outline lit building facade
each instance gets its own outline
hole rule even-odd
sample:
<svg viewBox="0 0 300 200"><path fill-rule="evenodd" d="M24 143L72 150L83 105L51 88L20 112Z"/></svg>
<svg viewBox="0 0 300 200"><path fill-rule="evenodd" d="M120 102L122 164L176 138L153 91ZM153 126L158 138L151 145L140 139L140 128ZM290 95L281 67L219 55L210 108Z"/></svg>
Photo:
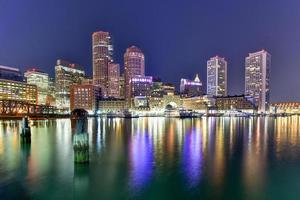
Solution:
<svg viewBox="0 0 300 200"><path fill-rule="evenodd" d="M197 74L194 80L184 79L182 78L180 82L180 93L184 96L188 97L192 97L199 96L203 94L202 89L202 82L201 82L199 77L198 74Z"/></svg>
<svg viewBox="0 0 300 200"><path fill-rule="evenodd" d="M56 100L55 98L56 94L56 90L55 79L51 77L49 77L48 93L46 99L46 105L52 106L56 106Z"/></svg>
<svg viewBox="0 0 300 200"><path fill-rule="evenodd" d="M125 53L124 56L125 76L125 98L129 100L132 95L131 94L130 82L133 77L138 76L144 76L145 74L145 58L143 52L138 48L134 46L130 46L132 47L127 48Z"/></svg>
<svg viewBox="0 0 300 200"><path fill-rule="evenodd" d="M216 104L215 103L214 99L205 95L206 96L200 96L185 98L182 99L182 107L187 110L192 110L206 112L212 107Z"/></svg>
<svg viewBox="0 0 300 200"><path fill-rule="evenodd" d="M5 66L0 65L0 79L3 79L17 81L23 81L22 78L22 76L20 70L17 68Z"/></svg>
<svg viewBox="0 0 300 200"><path fill-rule="evenodd" d="M87 76L82 80L82 84L93 84L93 79L91 77L87 77Z"/></svg>
<svg viewBox="0 0 300 200"><path fill-rule="evenodd" d="M70 87L72 84L76 84L81 83L85 76L85 72L83 71L79 65L71 63L67 61L59 60L57 60L57 63L55 67L55 71L56 91L56 104L58 108L69 109L70 107Z"/></svg>
<svg viewBox="0 0 300 200"><path fill-rule="evenodd" d="M28 84L24 82L14 81L10 80L0 79L0 99L3 100L12 100L23 101L27 103L33 104L37 104L38 99L37 98L37 87L36 85Z"/></svg>
<svg viewBox="0 0 300 200"><path fill-rule="evenodd" d="M163 90L162 86L163 84L161 80L157 78L153 78L153 82L151 92L151 97L161 97L165 94L163 94Z"/></svg>
<svg viewBox="0 0 300 200"><path fill-rule="evenodd" d="M127 104L125 100L126 99L114 99L109 98L105 99L101 99L99 102L98 111L99 109L100 113L116 112L120 111L119 112L125 111L123 110L127 109Z"/></svg>
<svg viewBox="0 0 300 200"><path fill-rule="evenodd" d="M164 83L159 79L153 79L153 83L151 93L151 97L163 97L165 95L174 95L175 93L175 86L172 84L168 83Z"/></svg>
<svg viewBox="0 0 300 200"><path fill-rule="evenodd" d="M150 97L151 95L152 81L152 77L150 76L135 76L131 78L130 85L131 90L130 92L132 96L133 97L142 96L146 97Z"/></svg>
<svg viewBox="0 0 300 200"><path fill-rule="evenodd" d="M161 97L153 96L149 98L149 106L152 111L155 111L164 109L163 105L164 107L163 97Z"/></svg>
<svg viewBox="0 0 300 200"><path fill-rule="evenodd" d="M276 102L278 103L273 103L270 105L271 109L270 109L272 113L277 114L300 114L300 102Z"/></svg>
<svg viewBox="0 0 300 200"><path fill-rule="evenodd" d="M102 90L104 96L106 96L107 92L109 79L108 75L109 69L109 63L113 62L113 47L111 37L109 33L110 32L99 31L98 32L94 32L92 36L92 49L93 57L92 55L93 63L93 80L94 84L100 86Z"/></svg>
<svg viewBox="0 0 300 200"><path fill-rule="evenodd" d="M44 105L46 104L47 97L49 90L49 78L48 74L40 71L35 68L33 68L28 70L24 73L24 77L25 77L28 84L36 85L37 87L38 93L37 91L38 96L38 100L37 104Z"/></svg>
<svg viewBox="0 0 300 200"><path fill-rule="evenodd" d="M235 95L237 96L232 96L216 97L215 104L216 109L219 110L228 110L226 111L232 110L245 111L249 110L252 111L256 110L256 106L255 105L252 101L252 98L250 98L244 95Z"/></svg>
<svg viewBox="0 0 300 200"><path fill-rule="evenodd" d="M164 96L165 95L175 95L176 91L176 89L174 85L170 83L163 83L162 88Z"/></svg>
<svg viewBox="0 0 300 200"><path fill-rule="evenodd" d="M120 65L115 63L109 63L108 74L108 92L107 96L111 97L120 98Z"/></svg>
<svg viewBox="0 0 300 200"><path fill-rule="evenodd" d="M122 74L119 79L119 89L120 97L121 99L125 99L125 79L124 74Z"/></svg>
<svg viewBox="0 0 300 200"><path fill-rule="evenodd" d="M271 56L267 51L263 50L261 51L249 54L249 55L245 60L245 94L253 97L254 98L254 102L257 107L259 112L263 112L267 111L269 107L270 91L270 78L271 60Z"/></svg>
<svg viewBox="0 0 300 200"><path fill-rule="evenodd" d="M224 58L217 56L211 58L207 62L207 94L213 96L226 96L227 94L227 62Z"/></svg>
<svg viewBox="0 0 300 200"><path fill-rule="evenodd" d="M164 95L162 100L163 102L163 107L164 109L167 108L168 105L171 105L176 107L177 108L183 107L182 106L182 97L181 99L180 95Z"/></svg>
<svg viewBox="0 0 300 200"><path fill-rule="evenodd" d="M94 113L97 111L98 105L101 95L101 90L99 86L96 86L92 84L74 84L70 86L70 110L72 111L75 109L83 109L90 113Z"/></svg>

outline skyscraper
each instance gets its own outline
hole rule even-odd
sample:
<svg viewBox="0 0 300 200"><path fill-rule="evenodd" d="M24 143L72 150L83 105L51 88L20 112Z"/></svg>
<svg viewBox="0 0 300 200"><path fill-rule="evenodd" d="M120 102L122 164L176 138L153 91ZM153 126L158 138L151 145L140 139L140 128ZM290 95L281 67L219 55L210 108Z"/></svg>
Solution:
<svg viewBox="0 0 300 200"><path fill-rule="evenodd" d="M218 56L217 56L210 58L207 62L207 93L208 95L217 96L226 96L227 94L227 62L225 59Z"/></svg>
<svg viewBox="0 0 300 200"><path fill-rule="evenodd" d="M111 97L119 98L120 96L120 65L115 63L109 63L108 72L108 96Z"/></svg>
<svg viewBox="0 0 300 200"><path fill-rule="evenodd" d="M49 88L49 78L48 74L40 71L35 68L34 68L27 70L24 74L24 75L28 84L32 84L37 86L38 102L38 104L46 105L46 99L48 94Z"/></svg>
<svg viewBox="0 0 300 200"><path fill-rule="evenodd" d="M137 47L136 46L132 46L128 48L127 48L125 53L124 56L125 76L125 98L128 99L129 99L131 95L130 82L131 78L132 78L135 76L144 76L145 74L145 60L143 52Z"/></svg>
<svg viewBox="0 0 300 200"><path fill-rule="evenodd" d="M56 103L57 107L67 109L71 108L70 107L70 87L72 84L81 83L85 76L85 72L83 71L79 65L71 63L67 61L59 60L57 60L57 63L55 67L55 71L56 91Z"/></svg>
<svg viewBox="0 0 300 200"><path fill-rule="evenodd" d="M110 35L109 32L97 31L99 32L94 32L92 35L92 41L93 63L93 80L94 84L100 86L102 90L103 95L106 96L107 92L108 84L108 67L109 63L113 62L113 57L112 59L113 52L113 48Z"/></svg>
<svg viewBox="0 0 300 200"><path fill-rule="evenodd" d="M271 56L267 51L264 50L253 53L249 53L249 55L245 60L245 94L253 97L254 98L254 102L258 108L259 113L260 112L264 112L269 108L270 89L269 87L270 81Z"/></svg>

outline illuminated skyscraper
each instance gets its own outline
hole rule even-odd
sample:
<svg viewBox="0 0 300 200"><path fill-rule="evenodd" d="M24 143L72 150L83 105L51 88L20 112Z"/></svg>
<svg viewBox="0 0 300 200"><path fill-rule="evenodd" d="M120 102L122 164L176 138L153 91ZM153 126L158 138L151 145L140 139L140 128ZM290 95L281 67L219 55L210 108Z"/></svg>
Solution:
<svg viewBox="0 0 300 200"><path fill-rule="evenodd" d="M210 58L207 62L207 93L208 95L217 96L226 96L227 94L227 62L225 59L218 56L217 56Z"/></svg>
<svg viewBox="0 0 300 200"><path fill-rule="evenodd" d="M108 83L108 69L109 63L113 62L113 48L110 35L109 32L106 32L100 31L98 32L94 32L92 36L92 41L93 63L93 80L94 84L99 86L102 88L102 92L105 97L107 93Z"/></svg>
<svg viewBox="0 0 300 200"><path fill-rule="evenodd" d="M249 54L249 55L245 60L245 94L253 97L254 98L254 102L258 107L258 111L261 112L265 112L268 108L269 107L270 89L269 87L270 81L271 56L267 51L263 50L261 51Z"/></svg>
<svg viewBox="0 0 300 200"><path fill-rule="evenodd" d="M143 52L138 48L134 46L130 46L132 47L127 48L125 53L124 56L125 76L125 98L128 99L129 99L131 95L130 92L131 92L130 85L130 80L135 76L144 76L145 74L145 60Z"/></svg>
<svg viewBox="0 0 300 200"><path fill-rule="evenodd" d="M108 69L108 96L111 97L119 98L120 96L120 68L119 64L114 63L110 63Z"/></svg>
<svg viewBox="0 0 300 200"><path fill-rule="evenodd" d="M55 100L56 94L56 90L55 79L53 77L49 77L48 93L47 96L46 101L46 105L56 106L56 98Z"/></svg>
<svg viewBox="0 0 300 200"><path fill-rule="evenodd" d="M49 88L49 78L48 74L40 71L35 68L34 68L27 70L24 74L24 75L28 84L32 84L37 86L38 102L36 103L44 105L46 104L46 99L48 94Z"/></svg>
<svg viewBox="0 0 300 200"><path fill-rule="evenodd" d="M81 83L84 78L85 78L85 73L81 68L79 65L71 63L67 61L59 60L57 60L57 63L55 67L55 71L56 91L56 101L57 107L67 109L71 108L70 107L70 87L72 84Z"/></svg>

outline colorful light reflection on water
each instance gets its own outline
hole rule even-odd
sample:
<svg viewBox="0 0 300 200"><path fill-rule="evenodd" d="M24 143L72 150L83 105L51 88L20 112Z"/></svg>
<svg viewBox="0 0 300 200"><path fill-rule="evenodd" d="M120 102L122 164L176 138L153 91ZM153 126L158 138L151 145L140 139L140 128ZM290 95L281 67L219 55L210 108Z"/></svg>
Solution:
<svg viewBox="0 0 300 200"><path fill-rule="evenodd" d="M300 194L300 130L300 116L279 118L218 118L184 119L148 118L130 119L120 119L88 118L84 131L89 132L90 154L90 165L74 165L73 160L72 138L79 122L66 119L39 121L32 122L32 143L28 145L21 145L19 135L21 122L9 120L0 121L0 196L5 198L42 199L40 198L55 199L61 198L70 199L171 199L225 199L279 199L298 198Z"/></svg>

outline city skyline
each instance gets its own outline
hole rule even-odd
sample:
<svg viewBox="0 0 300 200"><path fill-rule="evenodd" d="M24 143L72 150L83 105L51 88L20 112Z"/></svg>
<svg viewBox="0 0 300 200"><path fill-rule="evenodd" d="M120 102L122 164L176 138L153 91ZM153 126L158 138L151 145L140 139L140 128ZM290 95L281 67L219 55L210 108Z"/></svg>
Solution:
<svg viewBox="0 0 300 200"><path fill-rule="evenodd" d="M48 3L30 16L25 15L34 8L33 1L15 8L16 1L2 1L1 6L4 10L4 28L0 36L0 41L3 47L0 51L0 64L20 68L23 72L27 69L23 66L37 66L54 77L53 68L57 59L62 58L86 66L87 75L92 75L91 33L100 30L107 31L112 35L116 57L115 62L121 64L122 72L124 68L122 58L126 48L132 45L136 45L142 49L146 58L146 75L158 76L166 82L176 83L177 89L181 78L193 78L194 74L198 73L205 84L206 82L206 60L215 55L222 55L228 60L228 94L232 95L244 93L244 60L248 53L266 49L271 53L273 58L271 74L271 102L286 101L296 101L300 99L300 95L296 93L297 89L297 66L300 61L296 54L298 52L297 35L300 31L295 25L298 14L295 9L299 3L291 1L284 4L276 2L269 5L265 2L259 2L260 8L254 11L261 20L257 22L254 18L243 15L235 9L239 7L243 11L249 13L250 8L256 7L246 1L242 7L240 2L231 1L224 8L224 3L219 4L216 9L226 8L214 18L209 12L216 3L194 3L193 6L182 3L173 3L173 7L163 17L161 12L166 8L168 3L161 3L158 9L158 14L153 20L149 19L146 7L154 8L154 3L146 3L147 6L138 5L137 13L143 20L136 19L136 14L126 15L124 20L128 21L129 29L121 28L120 19L114 17L118 11L128 13L131 8L123 3L113 1L105 4L107 8L116 8L111 16L105 12L106 19L102 19L100 15L89 12L98 3L94 2L84 8L82 21L74 22L71 9L80 9L78 3L72 4L63 15L64 19L58 22L54 10L56 2ZM221 34L214 33L213 29L209 31L208 21L217 22L227 21L228 30ZM174 17L181 5L183 13L179 25L175 27L167 24L167 19ZM41 19L49 19L50 14L53 19L50 20L48 31L53 34L43 35L44 29L40 29L43 24L37 16L42 11L46 11ZM20 24L25 20L33 24L34 29L29 31ZM14 7L18 15L24 15L24 19L15 20L10 13ZM66 9L69 2L63 2L57 10ZM14 35L22 30L22 41ZM54 27L66 27L54 34ZM290 77L283 84L279 84L282 77ZM188 15L189 10L193 15L194 22L186 24L193 17ZM42 36L47 39L45 43L39 42ZM241 30L249 25L249 33ZM270 14L265 17L263 10ZM224 19L220 18L220 14L225 14ZM199 26L194 26L199 18ZM91 20L87 25L83 25L87 20ZM235 37L239 34L246 34L241 37ZM237 25L236 29L231 29L233 25ZM170 31L174 32L174 36L170 35ZM180 51L183 58L178 57ZM278 15L271 14L279 11ZM242 17L241 22L236 18ZM30 46L30 50L23 51ZM182 24L187 25L185 30ZM281 29L285 31L277 33ZM148 30L154 30L151 34ZM180 49L186 49L182 53ZM206 13L207 19L203 18ZM269 16L274 16L271 20ZM267 29L262 28L267 25ZM188 36L183 39L183 35ZM171 69L173 73L168 73Z"/></svg>

